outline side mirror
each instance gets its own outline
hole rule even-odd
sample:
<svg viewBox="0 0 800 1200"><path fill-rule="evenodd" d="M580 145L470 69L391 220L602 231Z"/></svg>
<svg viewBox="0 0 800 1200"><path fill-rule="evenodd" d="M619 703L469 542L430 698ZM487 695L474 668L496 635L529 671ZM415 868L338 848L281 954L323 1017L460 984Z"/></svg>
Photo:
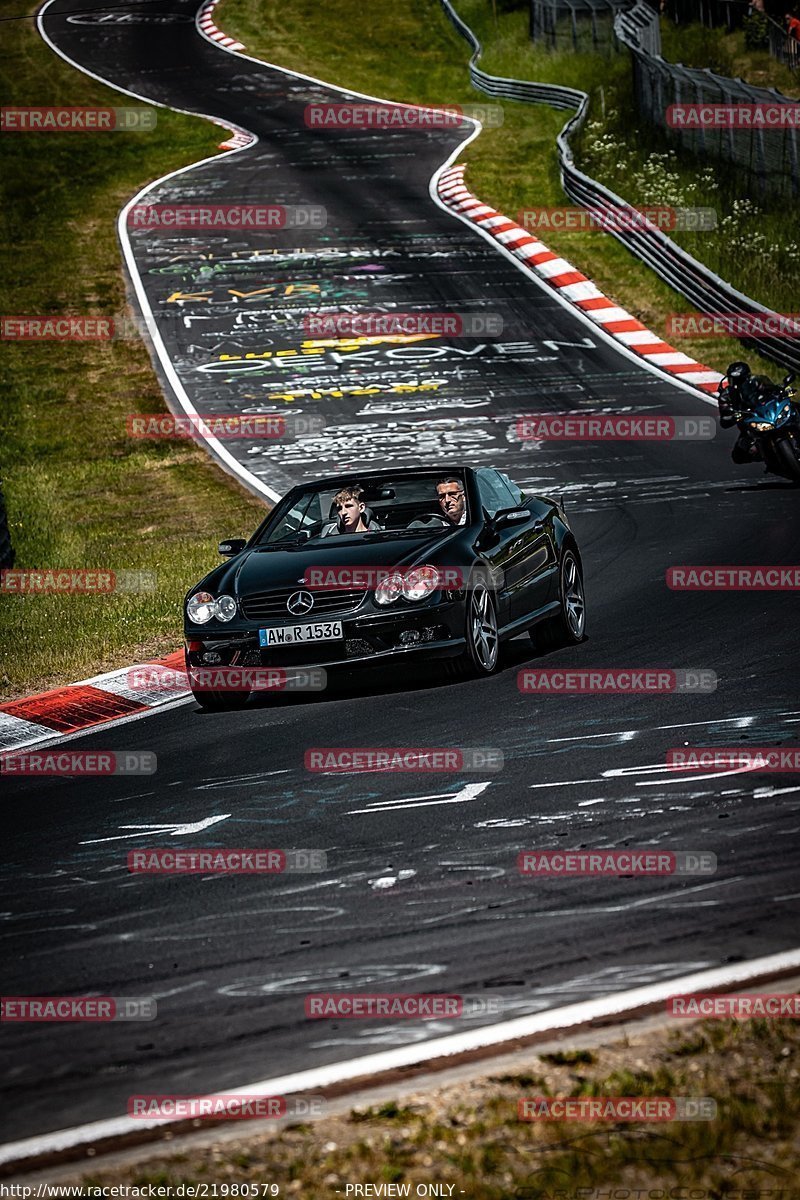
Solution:
<svg viewBox="0 0 800 1200"><path fill-rule="evenodd" d="M507 526L525 523L531 519L531 513L525 509L510 509L508 510L502 510L495 514L493 523L496 530Z"/></svg>
<svg viewBox="0 0 800 1200"><path fill-rule="evenodd" d="M245 538L235 538L221 541L218 546L218 551L221 556L228 557L232 557L240 553L245 547L247 543Z"/></svg>
<svg viewBox="0 0 800 1200"><path fill-rule="evenodd" d="M790 385L795 382L796 377L794 373L790 371L784 378L783 382L783 386L786 387Z"/></svg>

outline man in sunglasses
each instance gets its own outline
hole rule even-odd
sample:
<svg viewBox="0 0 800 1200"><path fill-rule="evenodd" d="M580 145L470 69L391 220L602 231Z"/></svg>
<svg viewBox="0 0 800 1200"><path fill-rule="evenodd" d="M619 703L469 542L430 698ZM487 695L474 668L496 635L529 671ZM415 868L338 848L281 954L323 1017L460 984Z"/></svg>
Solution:
<svg viewBox="0 0 800 1200"><path fill-rule="evenodd" d="M466 524L466 507L463 481L454 477L445 477L436 482L436 492L438 503L438 513L427 514L412 522L408 528L459 526Z"/></svg>
<svg viewBox="0 0 800 1200"><path fill-rule="evenodd" d="M465 494L462 481L450 477L439 480L436 485L436 491L441 513L454 526L466 524Z"/></svg>

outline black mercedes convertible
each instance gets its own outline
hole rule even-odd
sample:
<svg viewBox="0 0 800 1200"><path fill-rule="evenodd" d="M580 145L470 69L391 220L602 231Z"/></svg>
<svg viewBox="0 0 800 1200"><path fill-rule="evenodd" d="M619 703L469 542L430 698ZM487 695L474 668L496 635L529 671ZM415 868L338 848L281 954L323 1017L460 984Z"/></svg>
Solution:
<svg viewBox="0 0 800 1200"><path fill-rule="evenodd" d="M584 638L585 607L581 555L560 503L549 497L526 494L505 474L494 468L445 467L441 468L367 470L297 485L276 505L249 540L229 538L218 547L226 559L190 590L184 604L187 674L194 695L205 708L232 708L247 700L256 669L274 669L275 675L295 669L379 667L418 656L447 658L456 674L488 675L496 669L500 642L528 631L539 648L579 642Z"/></svg>

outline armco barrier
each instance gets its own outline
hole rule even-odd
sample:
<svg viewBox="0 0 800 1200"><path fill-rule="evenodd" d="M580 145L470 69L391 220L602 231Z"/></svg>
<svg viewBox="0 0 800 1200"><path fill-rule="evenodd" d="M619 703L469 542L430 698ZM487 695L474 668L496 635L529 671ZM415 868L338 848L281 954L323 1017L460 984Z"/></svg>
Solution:
<svg viewBox="0 0 800 1200"><path fill-rule="evenodd" d="M488 95L527 103L541 103L574 113L562 129L557 139L562 186L569 199L587 207L623 209L633 212L632 206L575 166L568 138L583 124L588 108L589 95L578 89L493 76L477 66L483 50L481 43L447 0L439 0L446 15L472 48L469 69L470 80L476 89ZM683 295L701 312L713 314L774 315L771 310L739 292L676 244L661 231L651 228L644 231L631 228L608 231L674 289ZM741 341L783 366L800 371L800 338L771 338L755 337Z"/></svg>

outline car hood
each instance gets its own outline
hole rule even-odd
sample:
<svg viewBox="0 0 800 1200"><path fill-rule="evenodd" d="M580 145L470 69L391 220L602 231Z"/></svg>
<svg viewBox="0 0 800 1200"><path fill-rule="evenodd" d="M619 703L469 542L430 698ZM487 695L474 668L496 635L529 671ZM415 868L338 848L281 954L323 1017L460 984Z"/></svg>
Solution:
<svg viewBox="0 0 800 1200"><path fill-rule="evenodd" d="M464 526L444 536L438 532L432 537L415 536L407 538L383 540L365 544L354 539L341 542L336 538L328 539L312 548L305 546L282 549L249 549L217 568L202 580L202 587L212 592L245 595L264 590L299 587L307 569L327 569L361 567L407 566L424 562L449 564L453 556L453 542L463 536Z"/></svg>

